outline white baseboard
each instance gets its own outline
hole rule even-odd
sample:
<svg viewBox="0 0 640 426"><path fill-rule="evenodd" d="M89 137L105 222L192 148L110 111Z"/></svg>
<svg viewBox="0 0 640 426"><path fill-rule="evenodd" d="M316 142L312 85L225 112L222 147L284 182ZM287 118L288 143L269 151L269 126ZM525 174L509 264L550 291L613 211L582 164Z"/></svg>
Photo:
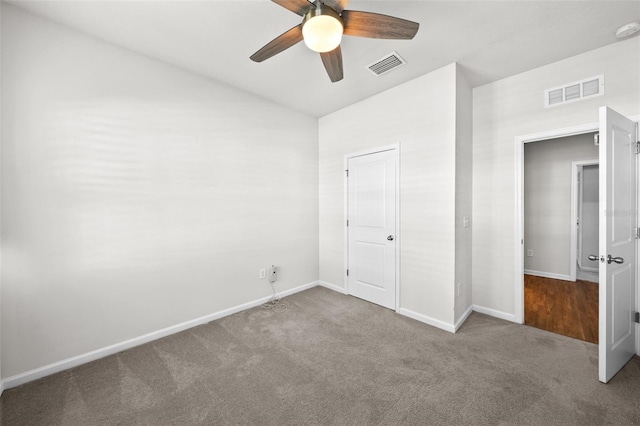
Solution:
<svg viewBox="0 0 640 426"><path fill-rule="evenodd" d="M472 305L472 310L476 312L497 318L505 320L512 322L516 322L515 319L515 315L492 309L476 305Z"/></svg>
<svg viewBox="0 0 640 426"><path fill-rule="evenodd" d="M0 389L8 389L72 368L155 340L225 317L263 304L270 300L272 295L253 301L169 327L118 343L80 355L76 356L41 367L6 378L2 381ZM285 297L309 289L318 285L316 281L277 293L278 297Z"/></svg>
<svg viewBox="0 0 640 426"><path fill-rule="evenodd" d="M346 290L342 287L326 282L322 281L319 281L318 285L337 292L343 294L347 294Z"/></svg>
<svg viewBox="0 0 640 426"><path fill-rule="evenodd" d="M1 380L0 383L0 395L1 397L4 390L4 384Z"/></svg>
<svg viewBox="0 0 640 426"><path fill-rule="evenodd" d="M456 329L454 325L436 319L404 308L399 308L396 312L401 315L405 316L432 326L446 331L451 333L455 333Z"/></svg>
<svg viewBox="0 0 640 426"><path fill-rule="evenodd" d="M473 306L469 306L467 309L454 325L454 332L457 332L464 322L466 321L473 311Z"/></svg>
<svg viewBox="0 0 640 426"><path fill-rule="evenodd" d="M559 274L547 272L538 271L525 269L523 274L555 279L567 281L576 281L572 279L570 275Z"/></svg>
<svg viewBox="0 0 640 426"><path fill-rule="evenodd" d="M576 279L581 280L598 283L599 281L599 275L598 271L580 270L582 269L578 268L576 274Z"/></svg>

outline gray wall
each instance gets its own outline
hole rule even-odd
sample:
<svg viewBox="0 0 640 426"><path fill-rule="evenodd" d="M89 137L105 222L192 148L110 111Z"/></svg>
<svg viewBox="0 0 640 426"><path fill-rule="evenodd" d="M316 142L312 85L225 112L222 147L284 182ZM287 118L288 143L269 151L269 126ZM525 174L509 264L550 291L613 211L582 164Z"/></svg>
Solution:
<svg viewBox="0 0 640 426"><path fill-rule="evenodd" d="M584 269L586 267L597 270L599 263L588 260L589 254L599 254L599 166L597 165L583 167L580 186L582 194L581 200L582 210L580 221L581 239L581 264Z"/></svg>
<svg viewBox="0 0 640 426"><path fill-rule="evenodd" d="M571 216L571 196L572 162L583 160L598 160L598 147L594 145L592 133L525 144L524 151L524 221L525 273L540 274L544 276L557 276L564 279L570 279L571 231L573 220ZM527 256L527 250L533 250L534 257Z"/></svg>

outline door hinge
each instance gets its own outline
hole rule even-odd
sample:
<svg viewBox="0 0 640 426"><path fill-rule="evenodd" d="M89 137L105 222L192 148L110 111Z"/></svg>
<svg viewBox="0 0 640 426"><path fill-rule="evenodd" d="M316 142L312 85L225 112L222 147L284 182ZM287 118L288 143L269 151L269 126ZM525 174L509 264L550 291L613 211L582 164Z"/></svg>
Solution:
<svg viewBox="0 0 640 426"><path fill-rule="evenodd" d="M349 220L346 221L346 225L348 228L349 224Z"/></svg>
<svg viewBox="0 0 640 426"><path fill-rule="evenodd" d="M349 176L349 170L347 170L349 169L345 170L346 174L347 179Z"/></svg>
<svg viewBox="0 0 640 426"><path fill-rule="evenodd" d="M635 228L635 237L636 239L640 239L640 228Z"/></svg>
<svg viewBox="0 0 640 426"><path fill-rule="evenodd" d="M640 141L639 141L637 142L636 143L636 154L640 154Z"/></svg>
<svg viewBox="0 0 640 426"><path fill-rule="evenodd" d="M635 312L635 316L634 320L636 323L640 323L640 312Z"/></svg>
<svg viewBox="0 0 640 426"><path fill-rule="evenodd" d="M346 271L346 275L349 276L349 271L348 268Z"/></svg>

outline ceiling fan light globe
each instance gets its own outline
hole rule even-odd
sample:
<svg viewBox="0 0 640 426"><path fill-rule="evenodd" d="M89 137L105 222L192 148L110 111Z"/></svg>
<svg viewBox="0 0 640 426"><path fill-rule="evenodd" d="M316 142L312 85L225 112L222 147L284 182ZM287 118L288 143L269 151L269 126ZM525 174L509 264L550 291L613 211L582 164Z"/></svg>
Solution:
<svg viewBox="0 0 640 426"><path fill-rule="evenodd" d="M323 53L332 51L340 45L344 29L342 23L337 19L329 15L318 15L306 20L302 28L302 31L305 44L312 50L318 52Z"/></svg>

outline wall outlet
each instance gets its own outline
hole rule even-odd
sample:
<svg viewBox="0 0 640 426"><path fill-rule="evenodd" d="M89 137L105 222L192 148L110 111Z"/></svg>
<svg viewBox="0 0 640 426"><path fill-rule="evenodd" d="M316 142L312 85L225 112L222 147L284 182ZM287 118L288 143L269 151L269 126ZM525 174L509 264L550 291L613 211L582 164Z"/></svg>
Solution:
<svg viewBox="0 0 640 426"><path fill-rule="evenodd" d="M266 268L263 268L259 269L259 279L265 279L266 277Z"/></svg>
<svg viewBox="0 0 640 426"><path fill-rule="evenodd" d="M534 253L532 249L528 249L526 253L527 257L533 257L534 255Z"/></svg>

